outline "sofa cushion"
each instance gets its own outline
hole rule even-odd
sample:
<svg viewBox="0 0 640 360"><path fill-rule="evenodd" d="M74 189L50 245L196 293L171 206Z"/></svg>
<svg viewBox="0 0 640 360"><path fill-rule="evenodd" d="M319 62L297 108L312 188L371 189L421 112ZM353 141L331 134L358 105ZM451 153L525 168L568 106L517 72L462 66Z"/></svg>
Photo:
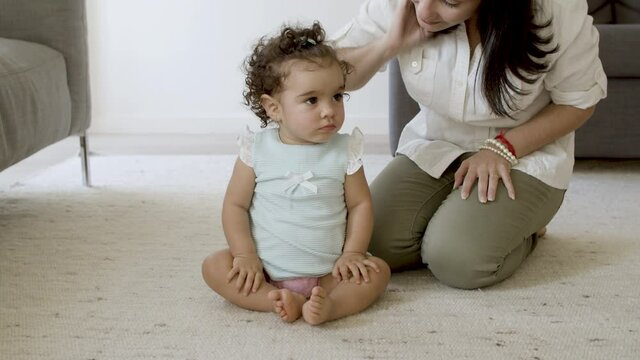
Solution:
<svg viewBox="0 0 640 360"><path fill-rule="evenodd" d="M620 0L588 0L589 10L590 15L594 18L594 23L607 24L635 24L640 23L640 7L635 0L622 1Z"/></svg>
<svg viewBox="0 0 640 360"><path fill-rule="evenodd" d="M640 79L613 78L608 81L608 96L597 104L594 115L583 126L576 130L575 153L577 157L631 158L640 158L640 129L637 118L639 108L637 98L640 91Z"/></svg>
<svg viewBox="0 0 640 360"><path fill-rule="evenodd" d="M71 103L67 81L65 61L60 53L43 45L12 39L0 38L0 170L32 154L38 150L70 135L71 117Z"/></svg>
<svg viewBox="0 0 640 360"><path fill-rule="evenodd" d="M599 24L597 27L600 34L599 53L605 72L609 78L640 78L640 47L640 24Z"/></svg>

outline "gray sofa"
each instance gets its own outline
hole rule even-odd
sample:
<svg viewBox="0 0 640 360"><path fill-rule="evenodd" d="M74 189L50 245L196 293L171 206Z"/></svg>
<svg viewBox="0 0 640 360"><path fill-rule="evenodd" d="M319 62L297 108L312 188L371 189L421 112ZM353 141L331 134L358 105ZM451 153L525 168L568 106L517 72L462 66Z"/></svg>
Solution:
<svg viewBox="0 0 640 360"><path fill-rule="evenodd" d="M597 105L594 115L587 123L576 131L575 148L576 158L640 158L640 2L635 0L588 0L590 10L600 34L600 56L608 81L608 96ZM389 132L391 152L395 153L401 131L419 110L417 105L408 95L401 78L397 61L391 61L389 76Z"/></svg>
<svg viewBox="0 0 640 360"><path fill-rule="evenodd" d="M90 103L86 15L84 0L0 0L0 171L22 160L47 146L72 135L80 135L83 177L84 185L89 185L88 164L85 131L90 126Z"/></svg>

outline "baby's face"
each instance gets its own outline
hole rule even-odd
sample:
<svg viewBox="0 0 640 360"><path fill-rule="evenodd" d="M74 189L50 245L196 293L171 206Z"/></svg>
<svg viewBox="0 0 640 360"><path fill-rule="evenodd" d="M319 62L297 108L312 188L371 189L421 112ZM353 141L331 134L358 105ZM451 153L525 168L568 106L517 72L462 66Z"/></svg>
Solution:
<svg viewBox="0 0 640 360"><path fill-rule="evenodd" d="M315 144L327 142L339 131L344 121L344 108L343 99L345 82L342 69L339 64L333 61L319 64L303 60L292 60L282 65L287 67L287 75L282 84L281 90L275 97L281 105L280 117L277 121L280 128L279 132L281 141L288 144Z"/></svg>

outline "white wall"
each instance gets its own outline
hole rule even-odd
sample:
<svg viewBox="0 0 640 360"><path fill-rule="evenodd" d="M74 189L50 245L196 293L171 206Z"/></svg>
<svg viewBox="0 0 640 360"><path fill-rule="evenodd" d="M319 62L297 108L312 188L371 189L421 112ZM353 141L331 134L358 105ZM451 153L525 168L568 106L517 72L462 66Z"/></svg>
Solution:
<svg viewBox="0 0 640 360"><path fill-rule="evenodd" d="M237 133L247 124L257 127L258 119L242 105L243 77L240 66L253 44L261 35L277 31L283 22L297 22L310 23L317 18L330 34L341 28L357 11L363 0L247 0L233 1L211 0L88 0L88 12L93 108L93 123L90 133ZM380 73L362 90L352 93L348 103L346 129L357 125L367 134L383 134L387 132L387 73Z"/></svg>

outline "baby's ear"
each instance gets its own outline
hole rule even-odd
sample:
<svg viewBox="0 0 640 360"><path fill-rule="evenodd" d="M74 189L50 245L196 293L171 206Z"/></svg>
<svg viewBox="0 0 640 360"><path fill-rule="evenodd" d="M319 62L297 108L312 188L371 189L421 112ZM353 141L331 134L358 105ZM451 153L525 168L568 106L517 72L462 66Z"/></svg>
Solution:
<svg viewBox="0 0 640 360"><path fill-rule="evenodd" d="M276 122L279 122L280 116L281 107L278 100L267 94L263 94L260 98L261 105L265 110L270 119Z"/></svg>

